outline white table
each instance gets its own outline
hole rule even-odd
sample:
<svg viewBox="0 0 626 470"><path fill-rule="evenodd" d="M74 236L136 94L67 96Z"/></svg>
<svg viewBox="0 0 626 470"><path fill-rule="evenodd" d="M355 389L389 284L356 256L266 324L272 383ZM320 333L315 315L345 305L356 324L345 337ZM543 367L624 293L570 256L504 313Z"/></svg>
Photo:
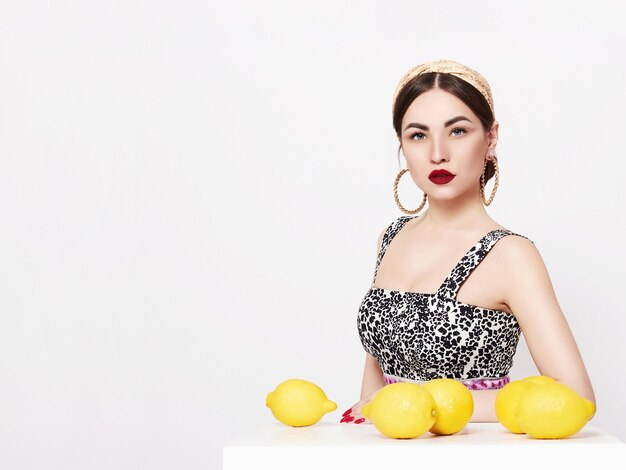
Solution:
<svg viewBox="0 0 626 470"><path fill-rule="evenodd" d="M432 470L471 468L495 468L541 470L548 465L557 465L562 469L626 469L626 443L589 423L578 433L565 439L551 440L536 439L511 433L498 423L469 423L463 431L451 436L438 436L428 433L414 439L392 439L383 435L372 425L338 424L336 420L324 419L312 426L299 428L289 427L277 421L249 430L226 443L223 449L223 470L271 469L275 470L338 469L343 467L357 470L361 468L382 469L391 467L419 469L421 465L433 465Z"/></svg>

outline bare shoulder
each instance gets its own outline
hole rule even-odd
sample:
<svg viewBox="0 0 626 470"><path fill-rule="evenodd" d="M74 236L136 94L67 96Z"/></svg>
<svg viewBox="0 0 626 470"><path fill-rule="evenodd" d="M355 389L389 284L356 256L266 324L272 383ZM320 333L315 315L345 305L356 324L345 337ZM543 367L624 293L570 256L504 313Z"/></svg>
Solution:
<svg viewBox="0 0 626 470"><path fill-rule="evenodd" d="M517 234L502 237L495 245L492 250L494 264L500 267L499 272L500 280L505 283L509 284L517 279L521 275L525 276L543 274L546 270L544 262L538 248L532 240Z"/></svg>
<svg viewBox="0 0 626 470"><path fill-rule="evenodd" d="M511 235L502 238L496 245L498 249L498 260L505 269L501 271L502 281L506 287L506 296L510 300L520 295L528 295L532 292L542 291L546 292L553 289L547 268L540 252L534 242L522 236Z"/></svg>
<svg viewBox="0 0 626 470"><path fill-rule="evenodd" d="M524 236L515 234L501 238L496 245L500 256L511 262L521 262L530 260L534 258L541 258L539 251L534 242Z"/></svg>
<svg viewBox="0 0 626 470"><path fill-rule="evenodd" d="M520 264L537 263L544 264L539 250L533 241L521 235L509 235L500 239L494 248L498 249L500 260L510 266L519 266Z"/></svg>

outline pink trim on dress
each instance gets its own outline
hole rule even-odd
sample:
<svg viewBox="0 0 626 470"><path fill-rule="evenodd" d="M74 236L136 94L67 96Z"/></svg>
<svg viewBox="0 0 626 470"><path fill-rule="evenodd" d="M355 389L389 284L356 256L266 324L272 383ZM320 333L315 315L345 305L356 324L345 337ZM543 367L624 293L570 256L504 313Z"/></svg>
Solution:
<svg viewBox="0 0 626 470"><path fill-rule="evenodd" d="M510 377L507 375L499 378L488 378L456 379L465 385L469 390L481 390L500 389L510 382ZM388 384L400 382L411 382L419 384L425 383L427 381L420 381L408 379L387 374L383 374L385 384Z"/></svg>

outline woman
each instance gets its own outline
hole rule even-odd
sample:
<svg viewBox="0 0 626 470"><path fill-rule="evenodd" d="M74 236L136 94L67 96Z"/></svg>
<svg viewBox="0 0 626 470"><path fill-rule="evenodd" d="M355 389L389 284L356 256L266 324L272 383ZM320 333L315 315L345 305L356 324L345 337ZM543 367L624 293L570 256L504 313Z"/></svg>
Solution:
<svg viewBox="0 0 626 470"><path fill-rule="evenodd" d="M594 392L575 340L557 301L549 276L539 252L532 241L501 226L488 215L484 206L491 204L498 186L498 164L495 152L498 130L490 87L484 78L475 71L454 61L441 60L415 66L405 74L396 91L393 104L393 124L403 152L409 168L400 171L393 186L396 202L405 215L393 221L379 236L377 261L372 284L360 306L357 321L359 335L366 353L360 400L343 414L342 423L371 423L360 414L361 407L384 385L399 381L422 383L433 378L448 377L464 382L473 395L475 407L471 422L496 422L495 395L510 379L508 373L522 332L539 372L568 386L595 404ZM397 186L400 178L406 171L424 194L421 205L414 211L405 210L398 199ZM485 198L484 184L495 175L495 183L490 198ZM428 209L418 215L427 201Z"/></svg>

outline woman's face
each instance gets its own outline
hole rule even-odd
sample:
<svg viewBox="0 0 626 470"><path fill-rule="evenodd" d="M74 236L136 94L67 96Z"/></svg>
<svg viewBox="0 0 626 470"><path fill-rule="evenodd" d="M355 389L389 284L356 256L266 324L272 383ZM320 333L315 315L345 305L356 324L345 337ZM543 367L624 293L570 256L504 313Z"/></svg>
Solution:
<svg viewBox="0 0 626 470"><path fill-rule="evenodd" d="M488 150L496 147L498 123L494 122L490 132L485 132L478 118L464 102L449 92L436 88L420 95L412 102L402 120L401 132L401 145L411 176L420 189L427 194L429 198L448 200L463 196L474 196L479 193L480 178L483 171ZM437 169L444 169L456 176L446 184L437 184L429 179L431 172Z"/></svg>

